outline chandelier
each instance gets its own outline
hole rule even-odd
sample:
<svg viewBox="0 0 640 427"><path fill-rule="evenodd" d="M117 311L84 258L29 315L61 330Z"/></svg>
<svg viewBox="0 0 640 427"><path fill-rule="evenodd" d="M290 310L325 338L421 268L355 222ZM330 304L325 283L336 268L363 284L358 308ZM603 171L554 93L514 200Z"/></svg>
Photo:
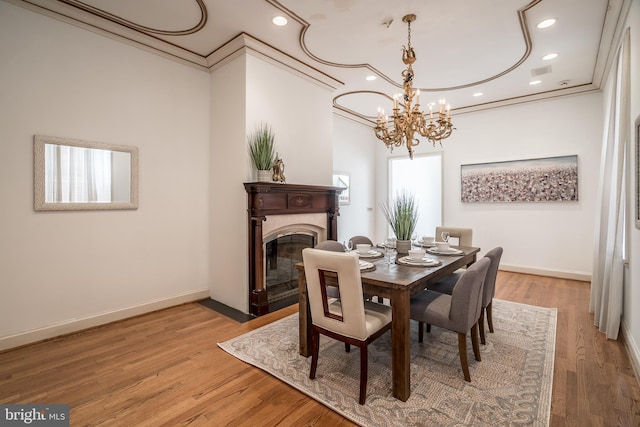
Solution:
<svg viewBox="0 0 640 427"><path fill-rule="evenodd" d="M402 47L402 59L407 69L402 72L404 93L393 95L393 114L389 119L379 107L375 131L376 137L384 142L391 151L396 147L406 144L411 159L413 159L413 147L418 145L420 141L416 136L416 132L434 145L449 137L454 129L450 117L450 108L444 99L440 99L438 111L434 113L433 104L429 104L429 120L420 109L420 90L413 90L413 79L414 75L412 64L417 60L411 44L411 22L415 21L416 15L410 14L403 17L402 21L408 24L408 45Z"/></svg>

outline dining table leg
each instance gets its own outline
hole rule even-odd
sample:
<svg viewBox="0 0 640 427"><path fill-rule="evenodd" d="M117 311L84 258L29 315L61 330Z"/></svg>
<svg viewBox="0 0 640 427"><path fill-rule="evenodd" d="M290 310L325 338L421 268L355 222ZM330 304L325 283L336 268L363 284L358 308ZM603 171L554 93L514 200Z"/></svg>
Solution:
<svg viewBox="0 0 640 427"><path fill-rule="evenodd" d="M310 348L312 331L311 320L310 307L309 307L305 273L304 270L299 270L298 282L299 304L299 354L305 357L311 356L311 350Z"/></svg>
<svg viewBox="0 0 640 427"><path fill-rule="evenodd" d="M410 294L408 290L404 289L394 289L391 296L392 318L392 391L393 397L406 402L410 395L410 323Z"/></svg>

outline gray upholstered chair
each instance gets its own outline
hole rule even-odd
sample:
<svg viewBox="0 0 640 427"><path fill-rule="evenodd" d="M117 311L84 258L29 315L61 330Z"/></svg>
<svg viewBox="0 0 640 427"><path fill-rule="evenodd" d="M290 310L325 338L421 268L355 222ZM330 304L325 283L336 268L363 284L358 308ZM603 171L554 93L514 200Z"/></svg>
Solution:
<svg viewBox="0 0 640 427"><path fill-rule="evenodd" d="M468 364L466 341L467 332L471 331L471 338L474 355L477 361L481 360L478 341L478 321L480 316L483 285L490 263L489 258L482 258L464 272L454 287L451 295L439 293L431 290L426 290L411 298L410 307L410 318L419 322L419 342L423 341L424 324L431 325L447 329L458 333L458 343L461 366L466 381L471 382Z"/></svg>
<svg viewBox="0 0 640 427"><path fill-rule="evenodd" d="M447 231L450 233L450 237L457 238L460 246L472 246L472 241L473 231L471 228L455 227L450 227L440 226L436 228L435 241L443 241L442 237L441 235L443 231Z"/></svg>
<svg viewBox="0 0 640 427"><path fill-rule="evenodd" d="M488 270L484 285L483 292L481 312L479 322L480 339L482 344L486 344L486 340L484 324L485 317L486 317L489 330L492 334L494 330L492 315L492 303L495 293L495 287L498 269L503 251L503 247L496 247L486 253L485 257L489 259L491 264ZM451 294L456 283L459 279L462 273L455 273L434 284L428 286L428 289L442 293Z"/></svg>
<svg viewBox="0 0 640 427"><path fill-rule="evenodd" d="M317 244L315 247L317 249L329 251L340 252L345 252L346 250L345 246L341 243L337 241L331 240L326 240Z"/></svg>
<svg viewBox="0 0 640 427"><path fill-rule="evenodd" d="M355 249L357 244L369 244L373 246L374 246L372 240L365 236L355 236L350 239L349 239L352 243L352 248Z"/></svg>
<svg viewBox="0 0 640 427"><path fill-rule="evenodd" d="M307 290L312 322L312 358L309 379L315 379L319 354L319 334L344 342L348 351L350 344L360 347L360 383L359 404L365 404L368 369L368 344L391 328L391 307L363 300L359 261L356 253L342 253L305 248L302 252L307 284ZM337 274L340 299L331 301L326 293L325 276L326 272L333 272Z"/></svg>

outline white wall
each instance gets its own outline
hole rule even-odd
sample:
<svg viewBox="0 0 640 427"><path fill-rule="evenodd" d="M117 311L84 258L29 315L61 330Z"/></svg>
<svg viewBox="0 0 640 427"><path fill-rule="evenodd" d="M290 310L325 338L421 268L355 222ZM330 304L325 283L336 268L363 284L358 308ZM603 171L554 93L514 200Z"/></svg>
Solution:
<svg viewBox="0 0 640 427"><path fill-rule="evenodd" d="M592 172L598 170L602 132L601 93L595 93L453 116L453 120L457 129L451 137L443 142L443 181L444 225L472 227L474 231L474 245L481 247L483 253L497 245L505 249L500 267L517 271L556 275L589 280L591 272L597 174ZM460 202L460 165L468 164L559 156L578 154L579 182L579 201L568 203L464 203ZM377 195L378 200L386 197L386 165L389 152L381 151L376 164L381 176L378 182ZM416 153L441 149L424 143L417 148ZM384 235L385 222L378 218L376 230L378 236ZM551 244L552 239L559 243Z"/></svg>
<svg viewBox="0 0 640 427"><path fill-rule="evenodd" d="M0 275L2 294L0 301L0 348L73 330L76 323L86 320L84 327L137 313L141 307L145 310L208 296L208 232L209 78L207 74L7 3L0 2L0 193L3 202L0 212ZM139 146L139 209L130 211L33 212L33 137L38 134Z"/></svg>
<svg viewBox="0 0 640 427"><path fill-rule="evenodd" d="M376 145L379 143L371 128L334 114L333 156L334 160L333 165L335 171L348 173L350 177L350 203L340 205L340 215L338 219L338 241L345 241L354 236L361 235L375 238L375 218L378 210L375 198L375 188L376 180L375 161Z"/></svg>
<svg viewBox="0 0 640 427"><path fill-rule="evenodd" d="M248 313L247 214L247 196L242 183L256 181L256 172L248 156L247 137L262 122L269 124L274 132L276 148L285 165L286 183L294 184L331 185L333 165L332 146L332 123L331 90L250 54L245 54L212 73L212 117L211 244L214 255L211 260L211 297L238 310Z"/></svg>

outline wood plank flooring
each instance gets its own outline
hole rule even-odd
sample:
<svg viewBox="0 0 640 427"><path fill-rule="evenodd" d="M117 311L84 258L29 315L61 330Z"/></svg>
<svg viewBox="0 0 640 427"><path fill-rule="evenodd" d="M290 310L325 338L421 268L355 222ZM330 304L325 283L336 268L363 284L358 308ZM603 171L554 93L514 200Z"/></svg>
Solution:
<svg viewBox="0 0 640 427"><path fill-rule="evenodd" d="M351 422L269 375L238 360L218 348L216 344L297 311L296 305L245 323L239 323L194 302L28 346L0 353L0 403L65 403L71 406L71 426L277 426L352 426ZM550 426L640 426L640 390L623 343L607 340L593 325L593 317L588 313L589 283L505 272L498 274L496 298L559 309Z"/></svg>

